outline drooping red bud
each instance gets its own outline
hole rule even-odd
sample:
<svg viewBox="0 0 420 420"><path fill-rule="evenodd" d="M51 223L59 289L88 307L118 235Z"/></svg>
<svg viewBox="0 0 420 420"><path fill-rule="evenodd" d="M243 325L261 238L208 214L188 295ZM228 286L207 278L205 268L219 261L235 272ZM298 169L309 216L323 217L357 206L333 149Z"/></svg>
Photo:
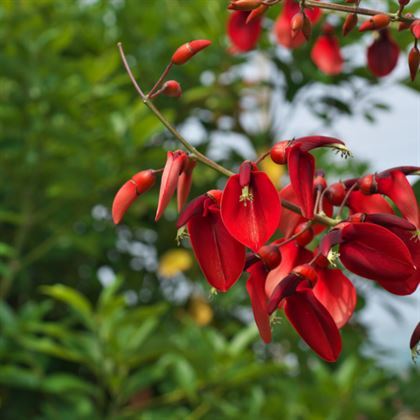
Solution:
<svg viewBox="0 0 420 420"><path fill-rule="evenodd" d="M249 24L254 21L260 18L262 18L261 17L269 7L268 5L262 4L259 7L251 11L246 20L246 24Z"/></svg>
<svg viewBox="0 0 420 420"><path fill-rule="evenodd" d="M189 220L187 225L193 250L202 271L210 285L222 292L226 292L239 278L243 270L245 263L245 247L233 238L226 229L221 219L219 207L211 198L207 197L202 204L203 211L199 214L195 213Z"/></svg>
<svg viewBox="0 0 420 420"><path fill-rule="evenodd" d="M259 39L261 32L261 18L256 18L247 24L246 22L250 12L238 11L234 11L229 17L227 31L228 35L233 47L234 51L239 52L246 52L254 49Z"/></svg>
<svg viewBox="0 0 420 420"><path fill-rule="evenodd" d="M343 63L344 61L341 52L338 40L333 34L326 34L319 36L314 45L311 52L311 58L320 71L328 75L336 75L342 73Z"/></svg>
<svg viewBox="0 0 420 420"><path fill-rule="evenodd" d="M357 24L358 20L358 16L356 13L352 13L347 15L343 25L342 31L344 36L345 36L351 32Z"/></svg>
<svg viewBox="0 0 420 420"><path fill-rule="evenodd" d="M311 226L308 227L308 222L301 222L296 228L294 232L294 234L298 234L300 235L296 237L296 241L300 246L304 246L303 247L307 245L313 240L314 236L314 232Z"/></svg>
<svg viewBox="0 0 420 420"><path fill-rule="evenodd" d="M338 329L332 317L320 302L314 296L311 290L302 290L285 299L286 302L284 308L286 316L301 337L320 357L329 362L336 361L341 351L341 337Z"/></svg>
<svg viewBox="0 0 420 420"><path fill-rule="evenodd" d="M286 151L290 144L290 141L280 141L273 146L270 151L270 156L273 161L274 162L278 164L286 164L287 162L287 155Z"/></svg>
<svg viewBox="0 0 420 420"><path fill-rule="evenodd" d="M154 185L156 178L155 172L152 170L146 170L137 173L128 181L122 186L115 196L112 207L112 217L115 224L119 224L121 221L125 213L138 196L149 190Z"/></svg>
<svg viewBox="0 0 420 420"><path fill-rule="evenodd" d="M341 182L336 182L338 183L331 184L328 188L326 192L326 196L328 200L332 205L336 206L340 206L344 199L346 194L346 190L345 185Z"/></svg>
<svg viewBox="0 0 420 420"><path fill-rule="evenodd" d="M192 172L196 165L196 161L194 159L188 158L185 163L182 171L178 178L177 189L177 200L178 212L180 212L184 206L188 198L191 189L192 181Z"/></svg>
<svg viewBox="0 0 420 420"><path fill-rule="evenodd" d="M414 81L416 77L419 68L420 62L420 53L417 47L413 46L409 53L408 60L409 67L411 80Z"/></svg>
<svg viewBox="0 0 420 420"><path fill-rule="evenodd" d="M258 262L246 270L250 275L246 284L246 288L250 297L254 318L258 328L261 337L265 343L269 343L272 337L269 317L267 305L267 298L265 292L265 281L267 274L267 272L262 262Z"/></svg>
<svg viewBox="0 0 420 420"><path fill-rule="evenodd" d="M280 203L277 191L268 177L264 172L258 171L251 171L250 181L247 186L242 187L240 181L240 175L234 175L229 178L224 191L221 204L221 214L225 225L230 234L240 242L257 253L261 247L272 235L277 228L279 223L280 211Z"/></svg>
<svg viewBox="0 0 420 420"><path fill-rule="evenodd" d="M273 269L279 265L281 261L281 255L278 246L274 245L268 245L261 247L258 251L258 255L266 268L269 270Z"/></svg>
<svg viewBox="0 0 420 420"><path fill-rule="evenodd" d="M292 37L295 38L298 33L302 30L304 23L305 16L303 12L299 10L299 12L295 14L291 20L291 25Z"/></svg>
<svg viewBox="0 0 420 420"><path fill-rule="evenodd" d="M327 183L325 179L325 172L321 170L317 170L315 173L314 184L314 189L318 191L322 191L327 187Z"/></svg>
<svg viewBox="0 0 420 420"><path fill-rule="evenodd" d="M170 201L174 193L177 186L179 176L182 171L184 167L185 162L188 158L188 156L184 151L178 150L174 152L170 151L167 154L167 159L162 176L157 210L155 220L159 220Z"/></svg>
<svg viewBox="0 0 420 420"><path fill-rule="evenodd" d="M229 10L250 11L257 8L261 5L262 0L231 0L230 5L229 3L228 8Z"/></svg>
<svg viewBox="0 0 420 420"><path fill-rule="evenodd" d="M378 14L373 16L368 20L362 23L362 24L359 28L359 32L364 32L370 30L380 30L386 28L389 24L391 20L389 16L385 14Z"/></svg>
<svg viewBox="0 0 420 420"><path fill-rule="evenodd" d="M169 97L180 97L182 93L182 90L180 85L178 81L173 80L169 80L164 83L160 92L160 93Z"/></svg>
<svg viewBox="0 0 420 420"><path fill-rule="evenodd" d="M392 39L388 29L380 30L380 35L367 50L367 60L370 71L377 77L384 77L393 71L397 64L400 50L398 44Z"/></svg>
<svg viewBox="0 0 420 420"><path fill-rule="evenodd" d="M292 34L291 23L293 18L300 10L298 3L293 0L285 0L283 9L276 21L274 27L274 32L278 43L283 46L290 49L300 47L298 46L302 45L306 40L302 30L294 38ZM308 23L316 23L319 19L321 15L321 10L315 7L304 11L308 19Z"/></svg>
<svg viewBox="0 0 420 420"><path fill-rule="evenodd" d="M410 29L414 37L418 40L420 39L420 20L418 19L411 24Z"/></svg>
<svg viewBox="0 0 420 420"><path fill-rule="evenodd" d="M361 177L358 182L359 190L363 193L367 195L369 195L377 193L378 191L377 183L374 175L372 174L371 174Z"/></svg>
<svg viewBox="0 0 420 420"><path fill-rule="evenodd" d="M184 44L177 49L174 53L171 59L172 63L178 65L184 64L189 60L196 54L205 48L212 44L210 40L194 40Z"/></svg>
<svg viewBox="0 0 420 420"><path fill-rule="evenodd" d="M317 300L325 307L335 321L337 328L341 328L345 325L352 315L356 306L357 298L356 289L347 277L338 269L318 269L318 279L312 291Z"/></svg>

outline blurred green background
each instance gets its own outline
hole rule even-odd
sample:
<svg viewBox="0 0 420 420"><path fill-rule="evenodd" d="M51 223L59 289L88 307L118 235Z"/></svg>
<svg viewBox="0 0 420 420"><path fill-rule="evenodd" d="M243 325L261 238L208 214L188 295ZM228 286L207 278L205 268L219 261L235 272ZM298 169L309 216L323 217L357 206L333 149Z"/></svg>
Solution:
<svg viewBox="0 0 420 420"><path fill-rule="evenodd" d="M129 211L122 226L114 227L110 217L111 202L120 185L141 169L163 167L166 149L178 147L154 116L139 102L120 61L115 43L122 41L142 88L151 87L177 47L192 38L213 39L213 45L184 66L174 68L171 78L179 79L185 92L180 100L157 98L156 103L168 118L197 143L200 150L211 153L228 167L235 168L244 157L241 150L263 150L280 138L287 125L287 111L281 119L275 110L292 110L303 101L322 127L332 126L335 119L361 115L373 122L377 113L386 112L389 104L372 102L368 90L379 84L364 67L350 66L345 73L333 79L321 75L309 59L310 44L290 54L280 52L270 39L270 26L279 9L271 10L258 48L271 77L244 77L248 69L255 75L255 54L229 56L225 30L228 14L223 0L115 0L111 1L0 0L0 287L0 418L5 419L375 419L414 419L419 417L418 372L413 365L400 373L381 367L376 357L367 357L360 348L370 340L368 331L356 316L343 331L344 351L337 364L326 364L309 351L285 319L276 324L273 344L265 346L257 335L242 279L227 295L212 296L188 248L176 248L176 211L174 202L158 225L154 223L157 190L142 196ZM366 171L367 163L356 159L336 165L328 156L318 152L318 163L333 177ZM223 184L223 179L201 165L196 170L192 197ZM276 182L285 183L280 171L267 167ZM351 93L352 101L344 100L332 84ZM405 32L398 39L402 48L407 48L410 38ZM235 133L234 148L222 144ZM358 41L358 34L344 41L347 45ZM365 305L360 297L358 311ZM408 85L407 77L397 82Z"/></svg>

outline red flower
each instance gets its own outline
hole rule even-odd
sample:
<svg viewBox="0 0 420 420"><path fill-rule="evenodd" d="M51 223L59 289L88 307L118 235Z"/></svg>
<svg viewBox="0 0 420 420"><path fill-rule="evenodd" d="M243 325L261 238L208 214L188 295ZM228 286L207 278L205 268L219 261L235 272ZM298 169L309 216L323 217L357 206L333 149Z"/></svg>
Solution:
<svg viewBox="0 0 420 420"><path fill-rule="evenodd" d="M230 14L227 29L228 35L233 47L233 52L246 52L252 50L256 45L259 39L261 32L261 17L257 17L250 22L246 23L249 13L245 11L235 11Z"/></svg>
<svg viewBox="0 0 420 420"><path fill-rule="evenodd" d="M162 176L157 210L155 220L159 220L170 201L176 189L179 177L184 168L185 163L189 156L184 151L178 150L174 152L170 151L167 154L167 159Z"/></svg>
<svg viewBox="0 0 420 420"><path fill-rule="evenodd" d="M328 75L336 75L342 73L343 63L343 58L341 54L339 43L337 37L330 31L326 31L323 35L319 36L314 45L311 52L311 57L316 66L324 73Z"/></svg>
<svg viewBox="0 0 420 420"><path fill-rule="evenodd" d="M245 263L245 247L230 235L223 223L220 214L220 191L212 191L204 195L200 196L194 200L188 205L180 216L177 225L178 228L187 225L193 250L202 271L210 285L222 292L226 292L239 278L243 270Z"/></svg>
<svg viewBox="0 0 420 420"><path fill-rule="evenodd" d="M292 187L293 187L304 217L311 219L314 213L314 195L313 188L315 169L314 157L307 152L318 147L330 147L348 154L348 150L342 141L335 138L323 136L311 136L300 138L290 141L282 141L275 144L272 148L270 154L272 159L275 163L282 164L287 163Z"/></svg>
<svg viewBox="0 0 420 420"><path fill-rule="evenodd" d="M257 170L256 166L247 160L240 166L240 174L231 176L226 185L223 195L221 206L221 213L224 224L229 232L234 238L254 251L257 252L266 241L270 238L277 228L279 223L280 211L280 204L278 194L273 184L265 173Z"/></svg>
<svg viewBox="0 0 420 420"><path fill-rule="evenodd" d="M283 9L275 23L274 30L278 43L283 46L291 49L296 48L303 44L306 40L301 30L295 37L292 33L292 19L299 11L299 4L293 0L285 0ZM315 23L318 21L321 15L321 10L318 8L313 8L311 9L306 9L305 13L311 23Z"/></svg>
<svg viewBox="0 0 420 420"><path fill-rule="evenodd" d="M196 54L205 48L211 45L211 41L207 40L193 40L180 46L174 53L170 61L174 64L179 65L183 64L188 61Z"/></svg>
<svg viewBox="0 0 420 420"><path fill-rule="evenodd" d="M379 36L367 50L367 55L368 67L375 76L380 77L386 76L393 71L397 64L400 50L398 44L392 39L388 29L385 29L379 32Z"/></svg>
<svg viewBox="0 0 420 420"><path fill-rule="evenodd" d="M339 243L339 250L340 260L347 269L354 273L366 278L378 281L402 282L411 277L415 273L416 268L409 250L404 242L396 235L389 230L379 225L368 223L343 223L326 235L321 242L320 249L323 255L327 257L332 246Z"/></svg>

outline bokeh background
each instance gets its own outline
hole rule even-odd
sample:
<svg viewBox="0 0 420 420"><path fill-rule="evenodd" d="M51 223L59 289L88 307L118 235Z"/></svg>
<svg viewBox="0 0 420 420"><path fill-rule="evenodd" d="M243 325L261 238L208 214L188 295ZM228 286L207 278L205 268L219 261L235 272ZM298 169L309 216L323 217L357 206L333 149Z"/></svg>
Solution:
<svg viewBox="0 0 420 420"><path fill-rule="evenodd" d="M420 416L418 368L411 362L407 340L419 317L419 295L393 299L365 281L354 279L360 295L356 314L343 330L344 350L337 364L325 364L303 344L286 320L280 318L275 327L273 344L263 345L254 326L243 279L226 295L212 295L188 247L176 247L176 209L173 203L159 223L153 223L158 191L154 189L135 202L121 226L113 226L110 215L112 200L120 185L141 169L163 167L166 150L179 146L137 97L120 62L116 45L121 40L141 86L150 89L176 48L190 39L211 38L213 45L190 62L173 70L172 77L181 82L185 94L178 100L158 98L155 104L198 148L230 168L268 148L276 140L314 133L338 135L356 154L348 161L317 151L318 165L327 171L329 180L402 164L419 164L420 121L419 84L410 83L404 55L392 76L378 82L365 67L365 49L372 37L354 34L342 41L346 72L333 78L321 74L308 57L312 42L292 52L277 46L270 31L279 9L270 10L257 51L235 56L228 53L226 1L219 0L79 0L0 0L0 387L0 418L5 419L340 419L414 419ZM192 197L225 182L208 168L197 166ZM287 182L284 169L265 165L279 187ZM395 35L403 51L409 47L409 34ZM341 19L335 15L328 20L337 25Z"/></svg>

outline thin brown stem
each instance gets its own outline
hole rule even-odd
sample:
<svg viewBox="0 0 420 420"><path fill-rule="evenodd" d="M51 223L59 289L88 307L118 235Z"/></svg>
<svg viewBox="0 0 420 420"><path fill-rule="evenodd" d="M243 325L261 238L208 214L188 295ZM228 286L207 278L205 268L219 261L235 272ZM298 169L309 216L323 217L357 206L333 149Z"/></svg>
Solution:
<svg viewBox="0 0 420 420"><path fill-rule="evenodd" d="M313 223L312 221L308 221L304 229L296 233L287 239L283 242L281 242L278 246L280 247L285 245L291 242L296 239L300 236L305 232L310 229Z"/></svg>
<svg viewBox="0 0 420 420"><path fill-rule="evenodd" d="M346 193L346 194L338 210L337 215L338 219L340 217L345 205L347 202L349 198L352 191L358 186L357 182L353 184Z"/></svg>
<svg viewBox="0 0 420 420"><path fill-rule="evenodd" d="M305 0L305 6L316 7L322 9L345 13L355 13L361 15L369 16L373 16L379 14L386 14L390 17L392 21L398 21L403 22L410 23L416 20L416 17L404 16L398 16L398 13L389 13L372 9L363 8L359 7L354 7L354 5L346 5L333 3L329 3L313 0Z"/></svg>
<svg viewBox="0 0 420 420"><path fill-rule="evenodd" d="M259 156L255 162L256 166L257 165L263 160L270 155L270 151L269 151L267 152L266 152Z"/></svg>
<svg viewBox="0 0 420 420"><path fill-rule="evenodd" d="M232 176L234 173L213 161L201 153L186 140L170 123L155 106L144 93L138 84L134 76L128 63L121 43L117 43L118 47L123 63L133 85L145 104L156 116L174 137L199 161L226 176Z"/></svg>
<svg viewBox="0 0 420 420"><path fill-rule="evenodd" d="M148 98L152 98L155 92L159 87L162 82L169 72L173 65L172 60L166 67L165 69L155 84L147 95L146 97Z"/></svg>

